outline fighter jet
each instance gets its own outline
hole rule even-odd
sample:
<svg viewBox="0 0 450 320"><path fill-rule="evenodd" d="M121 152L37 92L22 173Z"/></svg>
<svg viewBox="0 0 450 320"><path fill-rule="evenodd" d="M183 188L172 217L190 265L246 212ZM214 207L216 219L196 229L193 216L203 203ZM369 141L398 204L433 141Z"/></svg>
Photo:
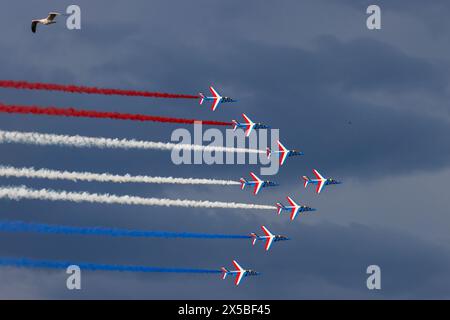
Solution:
<svg viewBox="0 0 450 320"><path fill-rule="evenodd" d="M271 149L269 148L267 148L267 157L270 158L271 154L275 153L278 154L279 154L279 164L282 165L283 165L287 158L287 157L294 156L304 155L304 153L294 149L293 150L289 150L278 140L277 142L279 149L278 151L271 151Z"/></svg>
<svg viewBox="0 0 450 320"><path fill-rule="evenodd" d="M234 102L238 101L228 97L222 97L211 85L210 89L212 96L206 96L202 93L199 93L200 99L200 105L202 105L205 100L209 101L213 101L212 105L212 109L214 112L219 105L219 104L223 102L223 103L230 102Z"/></svg>
<svg viewBox="0 0 450 320"><path fill-rule="evenodd" d="M317 185L316 189L316 193L319 195L325 185L328 185L341 184L342 182L329 178L328 179L323 177L316 169L313 169L313 172L316 177L316 179L311 179L306 176L302 177L304 181L304 187L306 188L309 183Z"/></svg>
<svg viewBox="0 0 450 320"><path fill-rule="evenodd" d="M50 12L47 17L47 18L44 19L32 20L31 29L33 33L36 33L37 28L37 24L40 23L44 25L48 25L56 23L55 18L61 13L54 12Z"/></svg>
<svg viewBox="0 0 450 320"><path fill-rule="evenodd" d="M236 276L235 281L235 285L238 286L241 281L243 277L260 275L260 273L253 270L246 270L239 265L236 260L233 260L233 264L236 269L236 270L231 271L227 269L224 267L221 268L222 274L222 279L226 279L227 275L234 276Z"/></svg>
<svg viewBox="0 0 450 320"><path fill-rule="evenodd" d="M297 215L299 213L312 211L316 211L316 209L308 207L308 206L299 205L296 203L288 196L287 199L290 204L290 206L284 206L284 205L280 203L276 203L278 216L279 215L281 214L283 210L288 211L292 212L291 213L290 219L293 221Z"/></svg>
<svg viewBox="0 0 450 320"><path fill-rule="evenodd" d="M256 245L255 244L257 240L262 240L266 241L265 248L266 251L269 251L270 247L273 242L281 241L290 240L288 237L281 235L274 235L264 226L260 226L263 231L265 235L263 236L259 236L255 233L251 233L250 235L252 238L252 245Z"/></svg>
<svg viewBox="0 0 450 320"><path fill-rule="evenodd" d="M244 117L245 123L241 123L235 120L232 120L233 126L233 131L236 131L237 128L241 128L245 130L245 136L248 137L253 129L266 129L270 127L261 123L255 123L251 121L249 117L243 113L242 115L243 119Z"/></svg>
<svg viewBox="0 0 450 320"><path fill-rule="evenodd" d="M247 186L254 186L254 195L257 195L261 188L266 187L274 186L278 186L278 184L270 181L264 181L259 178L252 172L250 172L251 177L252 175L253 180L249 181L243 178L240 179L241 185L241 190L242 190Z"/></svg>

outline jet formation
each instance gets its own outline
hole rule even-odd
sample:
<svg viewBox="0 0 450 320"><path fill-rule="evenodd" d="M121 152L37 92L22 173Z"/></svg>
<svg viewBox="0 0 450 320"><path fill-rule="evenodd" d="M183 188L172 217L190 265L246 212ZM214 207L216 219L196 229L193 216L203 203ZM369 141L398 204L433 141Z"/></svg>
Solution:
<svg viewBox="0 0 450 320"><path fill-rule="evenodd" d="M227 276L235 277L235 285L238 286L244 277L261 275L260 273L251 269L245 269L240 266L236 260L232 261L235 270L230 270L224 267L221 268L222 275L222 279L226 279ZM286 206L278 202L276 205L278 215L286 211L290 213L290 220L294 220L298 214L317 210L305 205L297 204L290 196L285 197L290 204ZM265 241L265 251L269 251L272 243L291 239L283 235L275 235L270 232L267 227L261 226L264 235L258 235L255 233L250 233L253 247L259 241ZM313 171L315 178L311 179L306 176L302 177L304 181L304 187L307 188L308 184L316 184L316 193L320 194L324 187L328 185L332 185L341 184L341 182L331 178L325 178L315 169ZM207 96L199 92L200 102L200 106L206 101L212 101L211 108L214 112L219 107L221 103L232 103L238 101L234 99L226 96L222 96L210 85L211 96ZM304 153L295 149L287 149L278 139L278 151L273 151L269 148L266 149L266 153L269 160L272 155L277 155L279 158L279 164L283 165L289 157L305 155ZM242 113L244 122L232 121L234 132L239 128L245 130L245 136L248 138L253 130L264 129L270 128L269 126L259 122L257 123L253 122L246 114ZM262 188L274 186L279 186L276 182L264 181L257 176L252 172L249 173L253 180L248 181L242 177L240 180L242 190L247 186L252 186L254 195L257 195ZM62 14L55 12L50 12L46 18L40 19L32 20L31 27L32 32L36 33L38 24L47 25L56 24L55 18Z"/></svg>
<svg viewBox="0 0 450 320"><path fill-rule="evenodd" d="M299 215L309 212L316 211L316 209L305 205L297 204L290 196L286 196L289 205L284 205L279 202L276 203L277 213L279 215L286 211L290 216L290 220L293 221ZM265 251L269 251L273 242L290 240L291 239L283 235L275 235L270 232L267 227L261 226L264 235L257 235L255 232L250 234L253 246L259 241L265 241ZM260 122L254 122L244 113L242 113L243 123L232 119L233 131L243 129L247 138L253 130L264 129L271 127ZM269 148L266 149L266 154L269 159L274 155L278 156L280 166L284 165L288 157L305 155L302 151L287 148L278 140L278 150L273 151ZM278 186L275 182L262 180L254 173L250 171L251 181L241 177L240 181L242 191L246 186L253 187L253 194L256 196L263 187ZM228 275L235 276L235 284L238 285L244 277L248 276L259 275L259 273L253 270L246 270L239 265L236 260L232 260L235 270L230 271L224 267L221 268L222 272L222 278L225 279ZM316 192L319 194L326 185L340 184L341 182L331 178L324 178L316 169L312 170L316 178L312 179L303 175L304 185L305 189L309 183L317 185ZM200 92L200 105L205 101L212 101L212 111L216 110L220 103L225 102L233 102L237 101L227 97L223 97L212 87L209 88L213 96L206 96Z"/></svg>

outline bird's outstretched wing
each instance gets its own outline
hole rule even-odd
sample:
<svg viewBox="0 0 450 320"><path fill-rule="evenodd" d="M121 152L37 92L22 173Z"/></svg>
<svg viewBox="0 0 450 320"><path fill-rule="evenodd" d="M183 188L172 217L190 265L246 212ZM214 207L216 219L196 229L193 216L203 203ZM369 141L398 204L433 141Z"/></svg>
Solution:
<svg viewBox="0 0 450 320"><path fill-rule="evenodd" d="M55 12L50 12L47 18L47 20L52 21L56 18L56 16L60 15L59 13Z"/></svg>
<svg viewBox="0 0 450 320"><path fill-rule="evenodd" d="M31 25L31 29L33 33L36 33L37 26L38 22L37 20L33 20Z"/></svg>

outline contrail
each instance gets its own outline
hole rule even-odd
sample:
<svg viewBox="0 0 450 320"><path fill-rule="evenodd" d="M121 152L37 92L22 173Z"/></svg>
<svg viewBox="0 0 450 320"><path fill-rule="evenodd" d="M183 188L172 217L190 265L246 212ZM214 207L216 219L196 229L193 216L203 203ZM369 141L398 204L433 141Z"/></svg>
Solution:
<svg viewBox="0 0 450 320"><path fill-rule="evenodd" d="M0 87L5 88L36 90L57 91L70 93L89 94L112 95L131 96L135 96L155 98L161 98L196 99L200 98L196 95L177 94L143 91L130 90L114 89L110 89L91 87L71 85L65 85L57 84L21 81L0 80Z"/></svg>
<svg viewBox="0 0 450 320"><path fill-rule="evenodd" d="M49 107L33 106L11 105L0 104L0 113L23 114L44 115L53 116L74 117L97 118L103 119L126 120L145 122L177 123L188 124L200 123L204 125L223 126L228 126L232 124L231 122L204 120L189 119L168 117L124 113L112 112L106 112L91 110L87 110L71 108L63 108Z"/></svg>
<svg viewBox="0 0 450 320"><path fill-rule="evenodd" d="M0 176L6 177L29 178L38 178L54 180L86 181L91 182L133 183L162 184L202 185L219 185L223 186L234 185L239 185L240 183L236 181L228 180L204 179L190 178L163 177L141 176L132 176L128 174L124 175L117 175L106 173L76 172L62 171L46 169L22 168L17 168L9 166L4 166L0 165Z"/></svg>
<svg viewBox="0 0 450 320"><path fill-rule="evenodd" d="M248 235L216 234L193 233L183 232L152 231L132 230L113 228L91 227L76 227L44 224L21 222L23 221L0 221L0 232L19 232L53 234L78 235L89 235L102 236L121 237L144 238L166 238L217 239L248 239L252 237Z"/></svg>
<svg viewBox="0 0 450 320"><path fill-rule="evenodd" d="M181 144L158 142L134 140L90 137L75 135L77 136L46 134L34 132L29 132L7 131L0 130L0 143L18 143L36 145L45 145L66 146L84 148L140 149L153 150L188 150L186 151L221 152L252 153L265 153L265 151L254 149L236 148L216 146L207 146L188 144Z"/></svg>
<svg viewBox="0 0 450 320"><path fill-rule="evenodd" d="M152 273L185 273L210 274L221 273L221 270L209 269L201 269L179 268L154 267L146 266L117 265L107 264L102 264L79 262L60 261L42 260L36 260L25 258L16 258L0 257L0 266L31 268L56 269L67 269L68 266L74 265L78 266L81 270L94 271L112 271L129 272Z"/></svg>
<svg viewBox="0 0 450 320"><path fill-rule="evenodd" d="M189 200L174 199L154 198L146 198L126 195L122 196L107 194L101 194L82 192L78 192L58 191L46 189L32 189L25 186L13 187L0 186L0 199L4 198L12 200L31 199L39 200L80 202L99 203L111 204L134 205L174 207L203 208L245 209L264 210L274 210L273 206L266 205L250 204L230 202L207 201Z"/></svg>

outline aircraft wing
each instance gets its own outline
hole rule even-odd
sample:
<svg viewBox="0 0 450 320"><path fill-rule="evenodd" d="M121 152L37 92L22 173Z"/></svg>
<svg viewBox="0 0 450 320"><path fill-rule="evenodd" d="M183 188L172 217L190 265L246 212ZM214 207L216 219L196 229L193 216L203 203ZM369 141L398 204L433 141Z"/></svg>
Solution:
<svg viewBox="0 0 450 320"><path fill-rule="evenodd" d="M261 189L263 185L263 183L261 182L257 182L256 184L255 182L254 191L254 195L257 195Z"/></svg>
<svg viewBox="0 0 450 320"><path fill-rule="evenodd" d="M313 169L313 172L317 179L322 180L327 180L315 169Z"/></svg>
<svg viewBox="0 0 450 320"><path fill-rule="evenodd" d="M265 226L261 226L261 228L266 236L273 236L270 232Z"/></svg>
<svg viewBox="0 0 450 320"><path fill-rule="evenodd" d="M212 109L214 112L219 105L221 101L221 98L216 98L213 100Z"/></svg>
<svg viewBox="0 0 450 320"><path fill-rule="evenodd" d="M212 110L215 111L215 110L219 105L222 99L222 98L215 89L211 86L210 87L210 91L214 98L212 106Z"/></svg>
<svg viewBox="0 0 450 320"><path fill-rule="evenodd" d="M257 177L253 172L250 172L250 176L252 177L254 182L262 182L262 180Z"/></svg>
<svg viewBox="0 0 450 320"><path fill-rule="evenodd" d="M316 191L319 195L325 185L326 180L319 180L317 184L317 185Z"/></svg>
<svg viewBox="0 0 450 320"><path fill-rule="evenodd" d="M269 250L272 243L274 239L274 236L265 226L261 226L261 228L266 236L266 240L265 249L267 251Z"/></svg>
<svg viewBox="0 0 450 320"><path fill-rule="evenodd" d="M285 161L287 158L287 152L282 152L280 153L279 164L282 165L283 165Z"/></svg>
<svg viewBox="0 0 450 320"><path fill-rule="evenodd" d="M233 264L236 269L236 271L245 271L238 263L236 260L233 260Z"/></svg>
<svg viewBox="0 0 450 320"><path fill-rule="evenodd" d="M249 118L248 116L243 113L242 116L247 124L253 124L253 123Z"/></svg>
<svg viewBox="0 0 450 320"><path fill-rule="evenodd" d="M244 276L244 273L246 272L242 271L237 273L236 272L235 285L238 286Z"/></svg>
<svg viewBox="0 0 450 320"><path fill-rule="evenodd" d="M246 128L245 135L247 137L249 137L252 131L252 129L255 127L252 125L246 124L247 130Z"/></svg>
<svg viewBox="0 0 450 320"><path fill-rule="evenodd" d="M244 276L245 272L245 270L238 264L236 260L233 260L233 264L235 267L237 272L236 273L235 285L238 286Z"/></svg>
<svg viewBox="0 0 450 320"><path fill-rule="evenodd" d="M261 181L253 172L250 172L250 174L252 177L255 184L254 188L254 192L255 196L259 192L263 185L262 179Z"/></svg>
<svg viewBox="0 0 450 320"><path fill-rule="evenodd" d="M254 124L243 112L242 117L244 118L245 122L245 124L247 128L245 132L246 137L248 137L249 136L251 132L254 127Z"/></svg>
<svg viewBox="0 0 450 320"><path fill-rule="evenodd" d="M295 207L299 207L298 206L293 200L293 199L288 196L286 198L291 205L291 206Z"/></svg>
<svg viewBox="0 0 450 320"><path fill-rule="evenodd" d="M299 207L295 207L292 209L291 216L292 217L290 217L292 221L293 221L298 213L300 208Z"/></svg>
<svg viewBox="0 0 450 320"><path fill-rule="evenodd" d="M269 248L270 250L271 245L273 242L274 237L269 237L266 239L265 250L268 251L269 251Z"/></svg>
<svg viewBox="0 0 450 320"><path fill-rule="evenodd" d="M318 181L316 191L319 194L323 188L326 182L326 179L315 169L313 169L313 172L316 177Z"/></svg>
<svg viewBox="0 0 450 320"><path fill-rule="evenodd" d="M300 207L300 206L293 201L293 199L288 196L289 197L286 197L288 201L291 205L292 206L291 213L291 220L294 220L299 211Z"/></svg>
<svg viewBox="0 0 450 320"><path fill-rule="evenodd" d="M278 143L280 156L279 157L279 164L282 165L283 165L288 155L288 150L282 145L280 141L276 142Z"/></svg>
<svg viewBox="0 0 450 320"><path fill-rule="evenodd" d="M214 98L221 98L221 97L217 92L211 85L210 87L210 91Z"/></svg>

